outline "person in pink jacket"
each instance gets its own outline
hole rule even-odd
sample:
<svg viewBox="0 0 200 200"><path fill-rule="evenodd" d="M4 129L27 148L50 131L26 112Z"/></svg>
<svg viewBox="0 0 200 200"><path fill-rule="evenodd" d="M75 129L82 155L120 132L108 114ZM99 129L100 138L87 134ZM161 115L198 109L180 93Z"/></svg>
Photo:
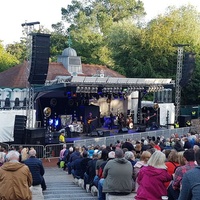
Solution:
<svg viewBox="0 0 200 200"><path fill-rule="evenodd" d="M165 154L160 151L155 151L147 162L148 166L143 166L140 170L139 172L137 181L139 185L135 199L138 200L161 200L163 196L167 196L167 190L164 184L166 182L170 181L173 177L167 173L165 162L166 158Z"/></svg>

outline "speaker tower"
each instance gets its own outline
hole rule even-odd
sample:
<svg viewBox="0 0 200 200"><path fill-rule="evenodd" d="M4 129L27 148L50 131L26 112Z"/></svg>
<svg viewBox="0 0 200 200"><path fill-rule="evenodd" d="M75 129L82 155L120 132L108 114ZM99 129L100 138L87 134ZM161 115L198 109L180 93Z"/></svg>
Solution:
<svg viewBox="0 0 200 200"><path fill-rule="evenodd" d="M26 127L27 117L23 115L17 115L15 116L14 131L14 142L17 144L23 144L25 143L25 139Z"/></svg>
<svg viewBox="0 0 200 200"><path fill-rule="evenodd" d="M36 33L32 34L32 47L31 66L28 80L30 84L43 84L45 83L48 71L49 62L50 52L50 35L48 34L47 34Z"/></svg>

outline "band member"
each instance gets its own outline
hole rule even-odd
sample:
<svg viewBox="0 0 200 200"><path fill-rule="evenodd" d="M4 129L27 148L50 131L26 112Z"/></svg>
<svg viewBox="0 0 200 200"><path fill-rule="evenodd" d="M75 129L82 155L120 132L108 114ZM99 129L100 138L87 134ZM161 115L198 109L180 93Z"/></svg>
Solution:
<svg viewBox="0 0 200 200"><path fill-rule="evenodd" d="M114 117L112 113L110 113L110 118L109 129L111 129L112 131L114 124Z"/></svg>
<svg viewBox="0 0 200 200"><path fill-rule="evenodd" d="M91 133L95 128L94 123L93 122L98 118L96 117L94 118L91 112L90 112L87 118L87 133Z"/></svg>
<svg viewBox="0 0 200 200"><path fill-rule="evenodd" d="M133 120L131 116L130 115L127 119L127 126L129 129L133 129Z"/></svg>
<svg viewBox="0 0 200 200"><path fill-rule="evenodd" d="M152 116L149 110L148 109L144 119L144 122L146 126L146 128L149 128L151 125L150 119L155 116L156 116L156 114L155 112Z"/></svg>
<svg viewBox="0 0 200 200"><path fill-rule="evenodd" d="M120 113L118 117L119 130L120 129L121 129L126 126L125 119L125 118L123 114L124 113Z"/></svg>

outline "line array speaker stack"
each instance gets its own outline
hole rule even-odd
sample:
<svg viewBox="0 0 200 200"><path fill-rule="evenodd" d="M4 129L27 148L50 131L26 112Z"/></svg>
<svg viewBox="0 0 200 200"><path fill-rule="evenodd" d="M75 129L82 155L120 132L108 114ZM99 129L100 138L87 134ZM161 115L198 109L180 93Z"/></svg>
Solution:
<svg viewBox="0 0 200 200"><path fill-rule="evenodd" d="M25 139L26 127L27 117L23 115L17 115L15 116L14 131L14 142L17 144L23 144L25 143Z"/></svg>
<svg viewBox="0 0 200 200"><path fill-rule="evenodd" d="M47 76L49 63L50 51L50 36L49 34L33 33L32 36L32 49L31 66L28 80L30 84L44 84L46 80Z"/></svg>

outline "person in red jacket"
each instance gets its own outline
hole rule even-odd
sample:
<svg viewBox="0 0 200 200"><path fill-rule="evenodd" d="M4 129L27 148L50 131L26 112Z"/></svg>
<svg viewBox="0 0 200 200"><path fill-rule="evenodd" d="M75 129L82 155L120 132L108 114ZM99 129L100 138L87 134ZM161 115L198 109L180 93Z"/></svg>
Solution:
<svg viewBox="0 0 200 200"><path fill-rule="evenodd" d="M172 149L168 156L168 159L165 164L167 166L167 170L170 175L173 175L177 167L181 165L178 163L178 154L176 150ZM165 182L165 185L167 189L170 183L170 180L169 182Z"/></svg>
<svg viewBox="0 0 200 200"><path fill-rule="evenodd" d="M162 197L167 195L167 190L164 184L166 182L170 181L173 177L167 172L165 162L166 157L165 154L160 151L155 151L152 155L148 161L148 166L143 166L140 170L139 172L137 181L139 185L135 199L138 200L160 200Z"/></svg>

